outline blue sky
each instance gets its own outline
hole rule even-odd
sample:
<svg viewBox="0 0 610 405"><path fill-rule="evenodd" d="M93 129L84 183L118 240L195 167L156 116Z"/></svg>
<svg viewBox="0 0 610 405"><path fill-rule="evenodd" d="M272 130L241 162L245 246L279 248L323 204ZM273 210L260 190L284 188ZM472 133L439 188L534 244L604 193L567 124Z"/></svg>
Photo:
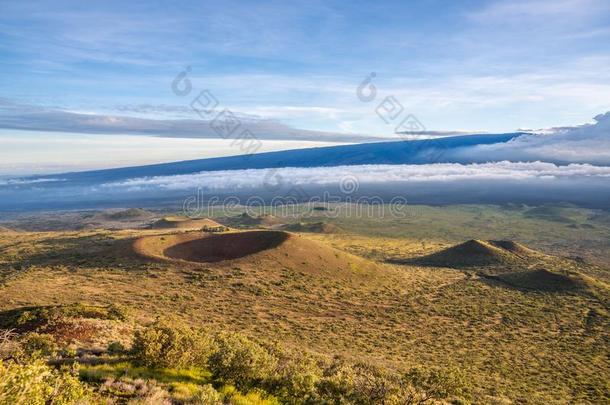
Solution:
<svg viewBox="0 0 610 405"><path fill-rule="evenodd" d="M0 129L12 129L11 122L27 120L32 106L48 111L155 119L196 119L188 108L190 98L175 96L170 88L173 78L188 65L192 69L189 76L195 89L209 89L224 107L242 116L307 130L392 137L395 127L382 122L374 109L385 96L394 96L404 107L404 112L414 114L428 130L501 131L581 124L610 109L610 3L606 0L536 0L526 1L468 0L464 1L426 0L420 1L222 1L132 2L0 1L0 96L6 108L0 110ZM380 94L374 102L365 103L356 98L356 88L371 71L376 73L374 83ZM37 131L70 129L74 116L65 115L37 123Z"/></svg>

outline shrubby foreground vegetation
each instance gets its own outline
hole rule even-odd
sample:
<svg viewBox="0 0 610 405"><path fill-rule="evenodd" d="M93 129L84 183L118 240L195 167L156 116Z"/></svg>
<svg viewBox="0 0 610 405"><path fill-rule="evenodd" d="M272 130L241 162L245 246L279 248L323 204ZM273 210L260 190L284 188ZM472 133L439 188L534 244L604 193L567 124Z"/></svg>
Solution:
<svg viewBox="0 0 610 405"><path fill-rule="evenodd" d="M313 356L303 351L287 350L276 344L270 345L254 341L238 333L228 332L211 332L182 326L177 328L166 324L158 323L136 333L132 353L134 360L149 367L179 368L194 367L209 370L215 385L232 385L242 392L259 392L262 397L270 396L281 403L348 403L361 404L376 403L399 404L415 404L437 399L468 398L468 386L464 377L456 370L444 370L424 368L412 368L402 374L391 373L369 364L361 363L351 364L339 358L328 360Z"/></svg>
<svg viewBox="0 0 610 405"><path fill-rule="evenodd" d="M92 356L58 344L57 337L51 334L28 332L20 334L4 330L1 340L0 385L0 404L77 404L81 403L178 404L416 404L445 400L465 404L470 397L467 379L459 370L418 367L412 367L400 373L365 363L353 363L340 358L329 358L267 342L258 342L239 333L207 328L193 328L174 320L156 322L134 331L131 348L112 341L106 350ZM76 306L70 308L56 308L22 312L14 321L20 326L47 321L62 322L67 313L72 320L74 315L116 317L116 309L96 310L92 307Z"/></svg>

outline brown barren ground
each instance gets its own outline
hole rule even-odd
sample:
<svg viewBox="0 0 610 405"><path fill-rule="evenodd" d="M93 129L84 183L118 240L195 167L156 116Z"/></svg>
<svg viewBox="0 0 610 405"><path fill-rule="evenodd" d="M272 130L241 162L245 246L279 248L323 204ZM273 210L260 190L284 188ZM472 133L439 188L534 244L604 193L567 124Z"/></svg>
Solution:
<svg viewBox="0 0 610 405"><path fill-rule="evenodd" d="M133 248L135 253L145 258L160 260L199 263L218 263L224 265L254 262L273 263L273 266L286 268L298 272L334 274L334 276L347 275L356 272L360 273L378 271L378 266L367 260L308 239L302 236L282 231L258 230L254 231L234 232L219 234L205 234L197 232L145 236L134 241Z"/></svg>

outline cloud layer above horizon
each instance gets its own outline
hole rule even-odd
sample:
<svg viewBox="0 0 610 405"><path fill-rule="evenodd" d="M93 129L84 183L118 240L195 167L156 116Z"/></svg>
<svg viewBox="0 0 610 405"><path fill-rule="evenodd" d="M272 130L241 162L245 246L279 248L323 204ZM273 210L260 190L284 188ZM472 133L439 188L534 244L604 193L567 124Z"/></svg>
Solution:
<svg viewBox="0 0 610 405"><path fill-rule="evenodd" d="M573 164L562 166L542 162L518 163L503 161L494 163L476 164L386 165L371 165L301 168L257 169L204 172L194 174L137 178L114 182L105 183L95 188L101 190L136 192L154 189L165 190L193 190L199 188L208 191L233 191L243 189L272 189L278 186L312 186L340 185L344 183L368 185L388 183L414 183L423 182L496 181L509 180L513 181L594 179L610 179L610 167L606 166L602 167L585 164Z"/></svg>

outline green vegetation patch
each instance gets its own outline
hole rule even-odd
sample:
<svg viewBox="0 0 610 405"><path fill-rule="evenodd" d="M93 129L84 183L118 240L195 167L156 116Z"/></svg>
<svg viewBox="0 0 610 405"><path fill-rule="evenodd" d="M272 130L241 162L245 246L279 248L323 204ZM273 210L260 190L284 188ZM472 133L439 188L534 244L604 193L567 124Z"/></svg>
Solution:
<svg viewBox="0 0 610 405"><path fill-rule="evenodd" d="M125 320L127 317L126 310L122 307L118 305L100 306L78 304L59 306L43 306L20 308L8 311L0 312L0 329L10 329L14 330L18 333L22 333L35 330L40 327L53 321L66 318L77 318L107 320Z"/></svg>

